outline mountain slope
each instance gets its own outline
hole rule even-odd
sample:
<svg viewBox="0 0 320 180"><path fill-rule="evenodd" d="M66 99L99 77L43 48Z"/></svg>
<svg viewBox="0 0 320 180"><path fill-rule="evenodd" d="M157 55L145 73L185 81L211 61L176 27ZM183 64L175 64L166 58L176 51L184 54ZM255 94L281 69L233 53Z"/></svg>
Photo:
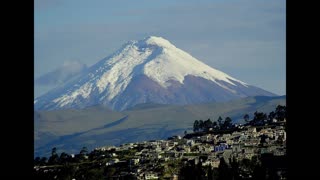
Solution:
<svg viewBox="0 0 320 180"><path fill-rule="evenodd" d="M234 122L241 122L245 113L249 114L252 119L254 111L261 111L267 113L274 110L277 105L286 105L286 97L282 96L278 97L250 97L234 100L227 102L220 102L192 105L178 105L140 104L127 111L117 112L98 106L87 108L80 110L59 110L34 112L38 117L35 123L35 154L38 155L50 154L51 148L57 146L59 150L71 153L76 153L84 146L91 149L99 146L110 145L117 145L128 142L134 142L155 139L164 139L173 135L182 134L186 130L191 133L194 120L199 119L205 120L209 118L216 121L220 115L223 118L230 116Z"/></svg>
<svg viewBox="0 0 320 180"><path fill-rule="evenodd" d="M100 61L96 64L89 68L87 72L77 79L40 97L35 100L35 109L42 110L47 110L73 108L82 108L99 104L107 106L114 110L124 110L138 104L150 102L164 104L190 104L208 102L218 102L245 97L262 95L267 96L274 96L274 94L253 86L249 85L203 63L180 49L171 44L168 40L158 37L151 36L139 41L131 41L127 43L114 54Z"/></svg>

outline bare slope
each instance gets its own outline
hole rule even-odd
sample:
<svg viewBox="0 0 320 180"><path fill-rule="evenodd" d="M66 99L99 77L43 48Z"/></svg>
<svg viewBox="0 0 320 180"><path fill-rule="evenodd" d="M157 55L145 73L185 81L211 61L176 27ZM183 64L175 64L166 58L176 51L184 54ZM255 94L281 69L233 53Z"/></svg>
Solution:
<svg viewBox="0 0 320 180"><path fill-rule="evenodd" d="M251 97L225 102L204 104L192 105L182 105L140 104L130 110L119 113L100 107L93 107L80 110L63 110L35 112L35 117L39 114L36 125L35 155L50 153L51 148L55 146L59 149L69 152L78 152L84 145L91 149L99 146L108 145L118 145L127 142L134 142L153 139L159 139L166 138L172 135L181 134L186 130L191 132L194 120L199 119L205 120L209 118L216 121L219 116L225 117L229 116L235 121L240 121L245 113L249 113L251 118L256 110L265 112L269 112L275 108L278 104L285 105L286 101L284 96L280 97Z"/></svg>

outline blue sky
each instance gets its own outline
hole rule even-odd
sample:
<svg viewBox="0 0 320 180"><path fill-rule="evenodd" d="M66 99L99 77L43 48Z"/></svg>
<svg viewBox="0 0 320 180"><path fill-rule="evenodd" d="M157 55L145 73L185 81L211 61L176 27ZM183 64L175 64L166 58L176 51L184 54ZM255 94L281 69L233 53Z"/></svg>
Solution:
<svg viewBox="0 0 320 180"><path fill-rule="evenodd" d="M150 35L159 36L166 38L177 47L188 52L193 56L209 65L243 81L281 95L285 95L286 87L286 9L284 0L169 0L55 0L35 0L35 11L34 15L35 29L34 33L35 39L34 51L35 55L35 77L53 70L65 62L72 61L79 61L88 65L92 65L117 50L124 43L130 40L138 40Z"/></svg>

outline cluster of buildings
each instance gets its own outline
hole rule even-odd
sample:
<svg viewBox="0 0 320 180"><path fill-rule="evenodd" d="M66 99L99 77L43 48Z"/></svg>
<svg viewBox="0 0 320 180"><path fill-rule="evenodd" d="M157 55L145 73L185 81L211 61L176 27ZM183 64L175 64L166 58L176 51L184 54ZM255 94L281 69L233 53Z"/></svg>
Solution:
<svg viewBox="0 0 320 180"><path fill-rule="evenodd" d="M226 134L215 134L210 131L201 135L197 135L196 133L188 138L183 138L179 136L174 136L165 140L155 140L136 143L130 143L124 144L118 147L113 146L96 148L96 150L109 153L109 159L105 164L105 166L112 167L124 167L125 171L120 171L113 176L118 177L130 175L135 177L138 179L157 179L162 176L169 162L178 161L183 164L192 163L197 164L201 162L202 166L210 166L213 168L217 168L220 163L220 159L223 157L228 164L231 158L240 161L245 158L250 159L255 156L259 157L262 154L267 153L272 154L275 156L282 156L286 154L286 133L284 125L278 125L272 127L268 126L258 127L252 127L248 126L244 127L240 130L231 132ZM169 174L165 175L169 179L178 179L178 168L171 167ZM132 154L125 156L118 154L123 154L123 152L132 152Z"/></svg>

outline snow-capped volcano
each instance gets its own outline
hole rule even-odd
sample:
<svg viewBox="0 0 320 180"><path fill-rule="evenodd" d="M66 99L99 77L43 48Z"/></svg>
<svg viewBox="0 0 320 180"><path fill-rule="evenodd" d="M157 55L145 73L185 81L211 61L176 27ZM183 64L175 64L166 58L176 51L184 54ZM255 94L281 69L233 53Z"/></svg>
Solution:
<svg viewBox="0 0 320 180"><path fill-rule="evenodd" d="M35 100L35 109L47 110L65 108L81 108L98 104L103 104L115 110L123 110L142 103L179 104L188 104L218 101L225 101L237 98L260 95L273 96L274 94L247 84L209 66L196 59L186 52L176 47L167 40L160 37L151 36L142 40L136 41L130 41L112 55L100 61L91 67L78 78L36 99Z"/></svg>

